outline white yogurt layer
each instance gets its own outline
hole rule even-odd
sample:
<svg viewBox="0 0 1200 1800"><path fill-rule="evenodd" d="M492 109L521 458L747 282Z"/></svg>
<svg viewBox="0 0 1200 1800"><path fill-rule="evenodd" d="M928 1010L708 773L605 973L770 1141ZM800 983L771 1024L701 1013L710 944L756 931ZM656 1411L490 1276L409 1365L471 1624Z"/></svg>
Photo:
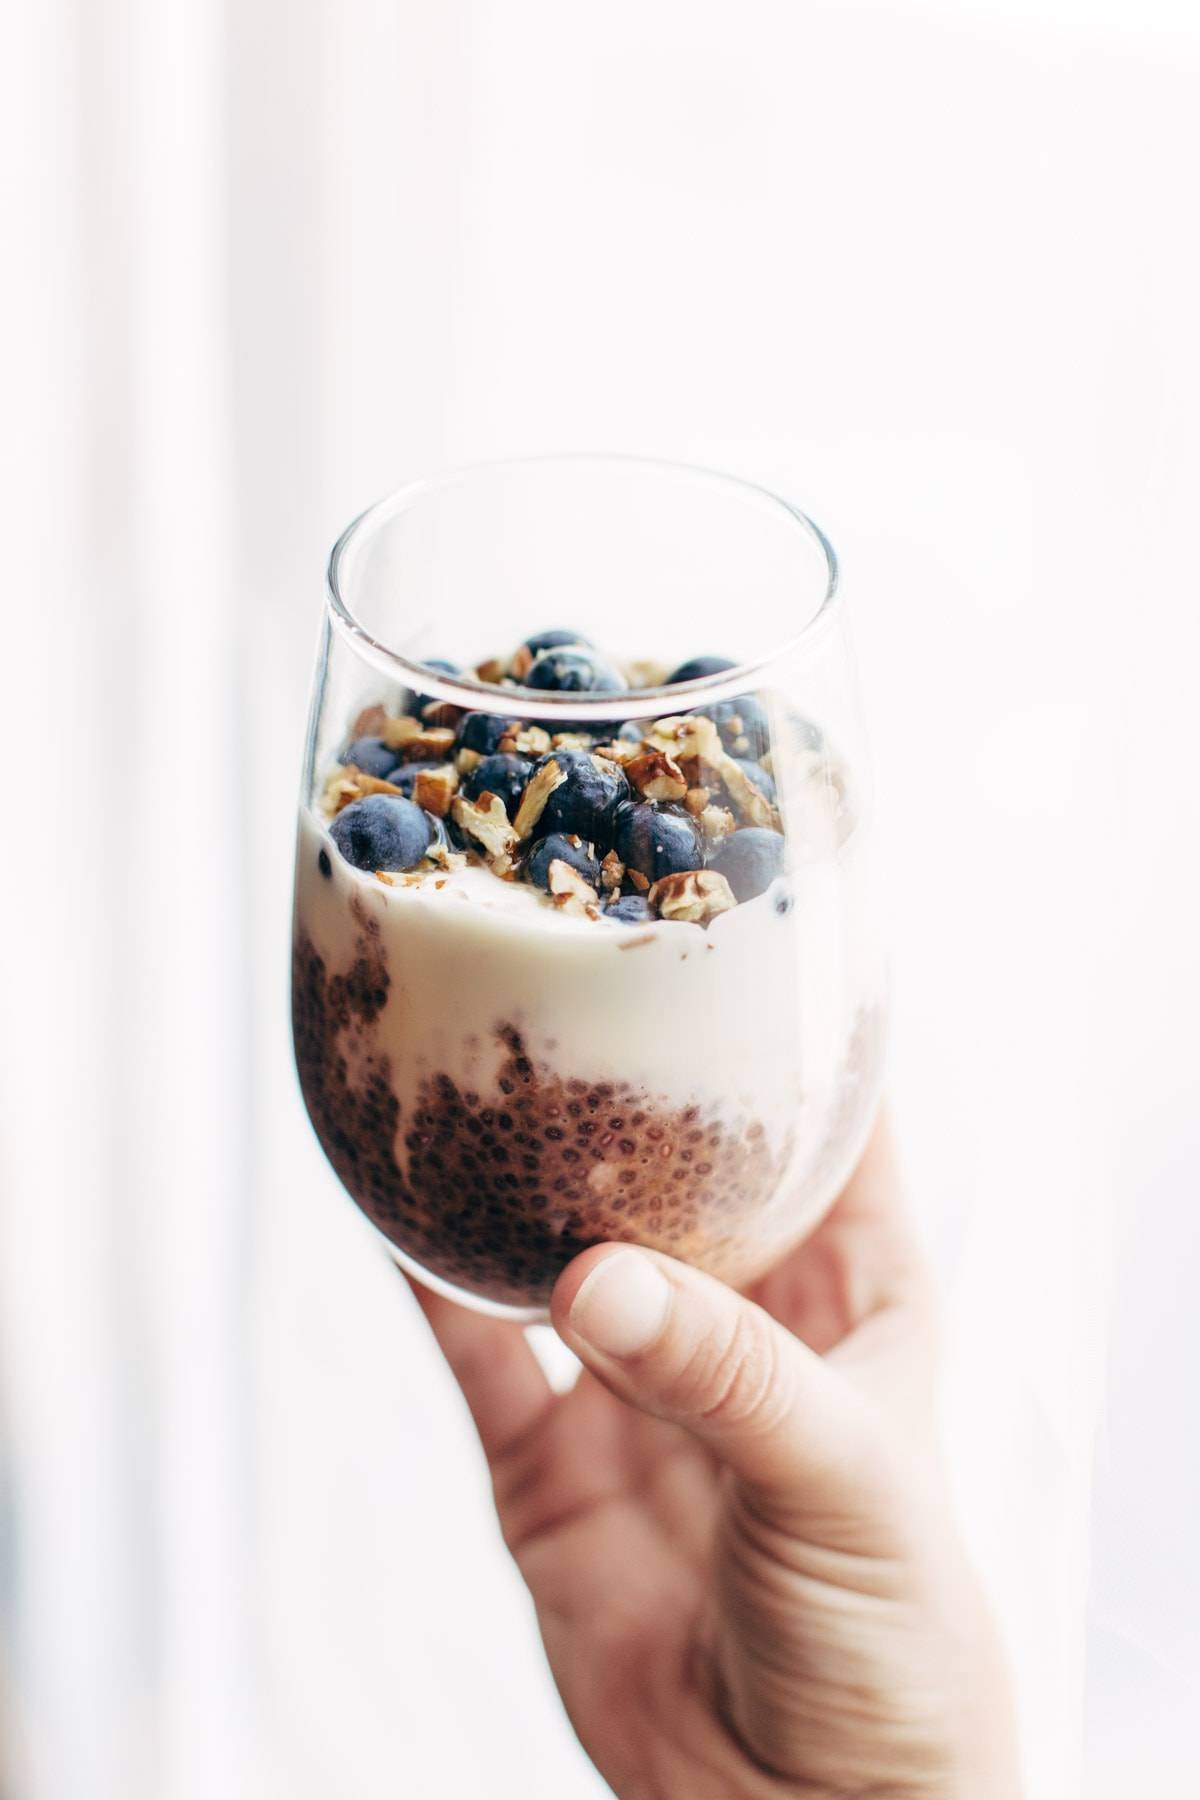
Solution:
<svg viewBox="0 0 1200 1800"><path fill-rule="evenodd" d="M419 1079L434 1069L482 1095L493 1093L503 1055L497 1028L516 1026L532 1059L548 1062L562 1078L630 1083L677 1106L695 1104L759 1121L776 1145L791 1135L790 1178L780 1188L780 1217L763 1220L763 1247L800 1234L829 1203L861 1148L877 1081L885 980L884 962L868 901L866 853L857 833L818 860L803 862L761 896L716 917L707 927L677 921L628 926L556 913L527 885L503 881L474 865L414 886L388 886L344 862L322 821L303 808L299 820L296 922L333 974L351 967L363 929L350 904L355 897L378 926L390 980L387 1001L373 1032L374 1046L390 1058L393 1082L405 1114Z"/></svg>

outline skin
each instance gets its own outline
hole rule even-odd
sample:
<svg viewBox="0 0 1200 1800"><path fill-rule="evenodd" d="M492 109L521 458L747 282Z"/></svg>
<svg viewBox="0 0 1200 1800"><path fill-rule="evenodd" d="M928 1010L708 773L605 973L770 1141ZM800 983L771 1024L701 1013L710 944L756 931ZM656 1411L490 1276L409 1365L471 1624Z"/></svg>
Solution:
<svg viewBox="0 0 1200 1800"><path fill-rule="evenodd" d="M582 1745L620 1800L886 1800L1018 1800L1021 1788L1008 1686L998 1641L959 1543L942 1475L934 1425L935 1303L927 1270L905 1210L889 1132L881 1124L847 1189L816 1233L746 1297L664 1255L609 1244L586 1251L562 1273L552 1300L553 1325L586 1367L569 1394L552 1394L520 1328L473 1314L420 1288L414 1291L460 1384L490 1463L501 1530L532 1595L553 1676Z"/></svg>

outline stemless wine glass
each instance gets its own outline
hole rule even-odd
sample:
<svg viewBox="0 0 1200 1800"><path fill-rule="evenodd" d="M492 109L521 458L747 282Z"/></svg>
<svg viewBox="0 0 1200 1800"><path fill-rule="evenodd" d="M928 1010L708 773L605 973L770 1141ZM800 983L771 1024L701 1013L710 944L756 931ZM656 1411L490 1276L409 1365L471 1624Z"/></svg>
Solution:
<svg viewBox="0 0 1200 1800"><path fill-rule="evenodd" d="M413 484L375 505L349 527L332 553L303 772L296 875L293 1012L299 1078L315 1130L336 1172L405 1270L468 1306L525 1318L543 1317L556 1275L585 1246L612 1239L655 1246L742 1286L766 1270L822 1217L861 1151L878 1097L886 982L871 880L867 781L855 681L831 547L804 514L765 490L707 471L621 458L567 456L488 465ZM581 692L539 689L526 639L546 634L594 646ZM351 829L383 796L398 822L394 856ZM597 662L623 670L628 689L586 689ZM591 784L592 810L564 811L578 781Z"/></svg>

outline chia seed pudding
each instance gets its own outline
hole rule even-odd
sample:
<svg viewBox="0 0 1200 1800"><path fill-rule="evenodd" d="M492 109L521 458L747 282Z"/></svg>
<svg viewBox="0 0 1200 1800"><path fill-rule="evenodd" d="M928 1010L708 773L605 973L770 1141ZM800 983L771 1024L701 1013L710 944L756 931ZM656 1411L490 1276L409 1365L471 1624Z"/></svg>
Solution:
<svg viewBox="0 0 1200 1800"><path fill-rule="evenodd" d="M858 1157L875 1107L882 1045L883 965L870 920L850 775L818 727L768 692L635 724L620 721L621 693L663 683L662 670L623 671L568 633L544 633L472 673L497 685L496 711L467 713L411 694L394 706L371 703L350 721L339 762L322 770L299 815L292 1010L300 1083L317 1134L342 1183L408 1268L474 1300L526 1312L543 1310L560 1270L586 1246L613 1239L650 1245L745 1285L816 1224ZM614 694L611 729L553 733L504 714L505 687ZM668 685L733 665L703 657L665 677Z"/></svg>

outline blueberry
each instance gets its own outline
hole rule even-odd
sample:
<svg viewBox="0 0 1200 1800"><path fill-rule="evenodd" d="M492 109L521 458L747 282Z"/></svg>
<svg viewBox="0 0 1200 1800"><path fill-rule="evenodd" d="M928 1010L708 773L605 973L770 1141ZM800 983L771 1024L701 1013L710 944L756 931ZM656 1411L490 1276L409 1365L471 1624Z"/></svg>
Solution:
<svg viewBox="0 0 1200 1800"><path fill-rule="evenodd" d="M644 924L654 922L656 915L645 896L638 894L626 894L612 901L604 909L604 917L626 924Z"/></svg>
<svg viewBox="0 0 1200 1800"><path fill-rule="evenodd" d="M418 774L439 768L444 765L429 761L414 761L398 765L387 778L394 785L408 798L412 798L416 779Z"/></svg>
<svg viewBox="0 0 1200 1800"><path fill-rule="evenodd" d="M365 774L378 779L388 778L398 759L398 752L388 746L381 737L368 736L356 739L347 746L341 759L344 764L353 764Z"/></svg>
<svg viewBox="0 0 1200 1800"><path fill-rule="evenodd" d="M694 709L694 714L711 718L717 725L725 748L737 757L760 758L770 747L769 729L765 709L757 696L743 695L733 699Z"/></svg>
<svg viewBox="0 0 1200 1800"><path fill-rule="evenodd" d="M524 640L523 647L535 657L544 650L563 647L568 645L591 648L591 640L579 633L562 630L547 630L532 635Z"/></svg>
<svg viewBox="0 0 1200 1800"><path fill-rule="evenodd" d="M762 893L783 870L785 839L780 833L762 827L747 827L735 832L723 842L711 861L711 867L724 876L738 901L746 901Z"/></svg>
<svg viewBox="0 0 1200 1800"><path fill-rule="evenodd" d="M644 737L647 727L647 722L641 721L627 721L621 725L616 734L617 741L640 744Z"/></svg>
<svg viewBox="0 0 1200 1800"><path fill-rule="evenodd" d="M492 754L497 750L501 738L508 732L518 729L517 720L486 712L470 712L465 715L459 724L456 748L468 749L485 756Z"/></svg>
<svg viewBox="0 0 1200 1800"><path fill-rule="evenodd" d="M410 870L421 860L431 841L432 829L429 816L409 799L389 795L373 794L346 807L332 823L331 835L343 858L360 870Z"/></svg>
<svg viewBox="0 0 1200 1800"><path fill-rule="evenodd" d="M703 840L697 827L688 815L661 810L649 802L625 805L621 808L616 821L615 846L618 856L628 867L636 870L653 882L668 874L697 869L704 866Z"/></svg>
<svg viewBox="0 0 1200 1800"><path fill-rule="evenodd" d="M621 675L592 650L581 646L545 649L535 659L525 678L525 685L540 691L579 693L623 692L627 685Z"/></svg>
<svg viewBox="0 0 1200 1800"><path fill-rule="evenodd" d="M724 672L737 666L735 662L718 656L700 656L688 660L680 665L667 677L665 685L671 685L707 677Z"/></svg>
<svg viewBox="0 0 1200 1800"><path fill-rule="evenodd" d="M495 753L485 757L468 773L463 784L463 791L467 799L476 800L485 790L497 795L503 800L509 819L513 818L533 766L530 760L512 753Z"/></svg>
<svg viewBox="0 0 1200 1800"><path fill-rule="evenodd" d="M789 714L788 724L794 748L800 751L820 752L825 746L824 735L820 728L807 718L797 714Z"/></svg>
<svg viewBox="0 0 1200 1800"><path fill-rule="evenodd" d="M770 773L757 762L751 759L738 757L733 759L768 801L774 802L776 795L775 783Z"/></svg>
<svg viewBox="0 0 1200 1800"><path fill-rule="evenodd" d="M549 891L549 871L551 862L560 859L566 862L592 886L598 885L600 871L598 861L590 852L587 844L579 836L553 832L537 841L527 860L526 871L531 882L545 891Z"/></svg>
<svg viewBox="0 0 1200 1800"><path fill-rule="evenodd" d="M593 843L602 855L610 846L617 809L629 796L628 782L618 766L592 757L585 751L556 750L551 752L535 766L535 773L553 759L568 777L550 795L535 827L538 837L553 832L577 835Z"/></svg>
<svg viewBox="0 0 1200 1800"><path fill-rule="evenodd" d="M432 697L423 693L409 692L404 697L402 711L414 716L420 716L427 705L443 703L433 701ZM461 667L445 659L435 658L424 659L423 666L435 672L456 676L463 673Z"/></svg>

